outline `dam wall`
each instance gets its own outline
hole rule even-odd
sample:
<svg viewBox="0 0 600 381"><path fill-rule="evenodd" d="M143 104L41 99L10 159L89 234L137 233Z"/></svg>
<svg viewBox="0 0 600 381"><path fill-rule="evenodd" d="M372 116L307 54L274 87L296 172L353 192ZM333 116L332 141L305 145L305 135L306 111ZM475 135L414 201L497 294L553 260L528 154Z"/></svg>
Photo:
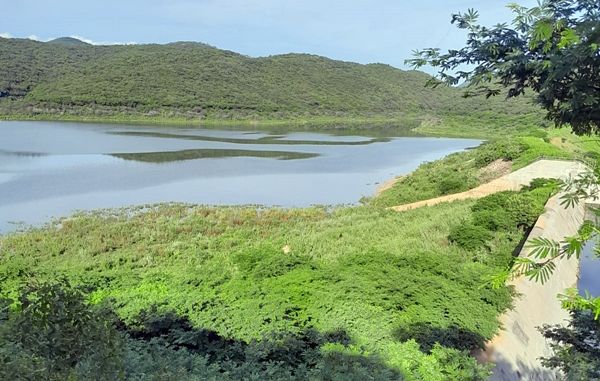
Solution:
<svg viewBox="0 0 600 381"><path fill-rule="evenodd" d="M579 270L579 260L574 257L570 259L562 259L556 263L556 269L548 281L544 284L520 277L510 282L517 294L514 300L514 308L506 312L500 319L503 331L488 343L482 357L486 361L490 361L496 364L491 380L496 381L551 381L560 379L560 373L542 367L540 357L549 357L552 352L546 340L536 328L546 324L567 324L570 318L569 313L562 308L557 296L569 288L576 287ZM547 202L545 212L539 218L527 239L542 237L561 242L566 237L576 235L586 216L586 205L582 202L574 207L566 208L560 204L560 195L556 195ZM530 250L524 247L518 256L526 257Z"/></svg>

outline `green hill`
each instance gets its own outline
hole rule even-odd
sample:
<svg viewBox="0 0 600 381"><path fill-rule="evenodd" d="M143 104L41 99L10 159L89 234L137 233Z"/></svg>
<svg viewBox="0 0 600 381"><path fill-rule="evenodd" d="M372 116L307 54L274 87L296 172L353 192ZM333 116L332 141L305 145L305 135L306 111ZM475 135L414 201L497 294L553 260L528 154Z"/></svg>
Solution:
<svg viewBox="0 0 600 381"><path fill-rule="evenodd" d="M0 39L0 114L28 116L39 114L108 117L116 115L139 115L148 117L230 119L289 119L301 117L392 118L409 115L436 117L447 115L465 115L477 111L498 113L510 109L510 114L527 114L537 111L523 101L507 103L500 99L489 102L479 99L461 99L461 90L449 88L430 89L424 86L430 75L416 71L405 71L383 64L359 64L333 60L323 57L304 54L291 54L254 58L195 42L179 42L162 45L93 46L72 38L62 38L45 43L20 39Z"/></svg>
<svg viewBox="0 0 600 381"><path fill-rule="evenodd" d="M81 46L90 45L89 43L85 42L73 37L63 37L55 39L46 42L49 44L62 45L71 46Z"/></svg>

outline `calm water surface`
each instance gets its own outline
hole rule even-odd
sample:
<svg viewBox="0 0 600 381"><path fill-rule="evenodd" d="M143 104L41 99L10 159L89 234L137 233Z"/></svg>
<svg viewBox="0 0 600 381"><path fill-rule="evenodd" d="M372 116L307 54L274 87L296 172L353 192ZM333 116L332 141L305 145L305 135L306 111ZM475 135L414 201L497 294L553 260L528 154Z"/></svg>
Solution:
<svg viewBox="0 0 600 381"><path fill-rule="evenodd" d="M600 257L596 256L594 249L598 244L600 240L600 236L589 241L584 248L581 258L580 265L580 269L578 287L580 294L584 295L587 292L596 297L600 297Z"/></svg>
<svg viewBox="0 0 600 381"><path fill-rule="evenodd" d="M183 202L207 204L255 204L297 207L315 204L342 204L355 203L363 196L373 195L378 183L413 170L420 164L480 144L479 140L398 136L388 138L308 132L272 133L249 130L220 130L210 129L46 122L6 122L0 122L0 232L15 230L23 224L39 224L56 217L66 216L77 210L85 210L162 202Z"/></svg>

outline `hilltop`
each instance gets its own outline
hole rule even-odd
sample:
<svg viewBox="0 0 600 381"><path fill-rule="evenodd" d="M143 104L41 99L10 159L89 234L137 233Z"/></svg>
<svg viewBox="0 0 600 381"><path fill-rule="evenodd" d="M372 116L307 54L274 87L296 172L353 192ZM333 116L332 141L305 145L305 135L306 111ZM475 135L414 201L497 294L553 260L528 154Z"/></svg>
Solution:
<svg viewBox="0 0 600 381"><path fill-rule="evenodd" d="M88 43L73 37L60 37L62 38L57 38L46 42L49 44L63 45L70 46L79 46L92 45Z"/></svg>
<svg viewBox="0 0 600 381"><path fill-rule="evenodd" d="M475 112L487 115L509 114L516 115L536 114L538 110L523 100L506 102L499 98L490 102L483 99L463 99L461 90L452 88L425 88L430 76L423 72L401 70L385 64L361 64L334 60L324 57L305 54L289 54L254 58L195 42L178 42L166 44L95 46L73 38L60 38L46 43L21 39L0 39L0 114L4 117L29 117L40 115L63 117L92 116L105 119L119 115L151 117L200 119L288 119L314 117L353 118L403 118L416 115L422 120L435 120L451 115L463 117Z"/></svg>

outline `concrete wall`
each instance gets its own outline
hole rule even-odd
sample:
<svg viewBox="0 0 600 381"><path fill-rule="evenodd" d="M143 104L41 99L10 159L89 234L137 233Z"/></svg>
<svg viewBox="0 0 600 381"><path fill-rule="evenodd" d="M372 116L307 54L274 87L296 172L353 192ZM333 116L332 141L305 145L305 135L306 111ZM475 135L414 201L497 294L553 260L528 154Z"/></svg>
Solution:
<svg viewBox="0 0 600 381"><path fill-rule="evenodd" d="M545 324L567 324L570 315L562 308L557 296L566 289L576 286L579 267L578 258L559 261L553 275L547 283L541 284L522 277L511 282L519 296L514 299L514 308L503 315L500 319L504 330L488 344L481 358L494 362L496 366L491 380L496 381L530 380L535 381L550 381L559 379L559 374L542 367L539 357L548 357L552 353L546 341L537 328ZM560 205L559 194L548 201L545 212L538 220L529 238L542 237L560 241L569 236L575 235L584 221L585 207L583 203L573 208L566 209ZM529 250L524 248L519 256L526 256Z"/></svg>

